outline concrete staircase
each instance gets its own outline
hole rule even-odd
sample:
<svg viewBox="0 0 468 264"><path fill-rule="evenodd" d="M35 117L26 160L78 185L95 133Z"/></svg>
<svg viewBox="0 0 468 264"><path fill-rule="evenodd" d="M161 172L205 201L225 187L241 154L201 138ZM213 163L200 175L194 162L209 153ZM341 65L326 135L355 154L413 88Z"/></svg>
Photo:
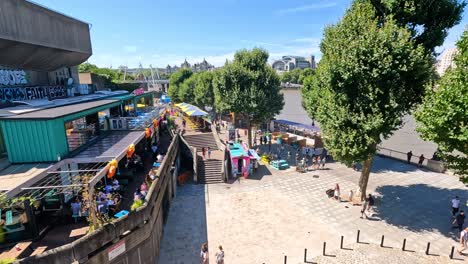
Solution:
<svg viewBox="0 0 468 264"><path fill-rule="evenodd" d="M201 152L202 151L202 147L210 147L212 151L217 150L218 150L215 139L212 133L210 132L208 133L201 133L197 134L185 135L183 136L184 138L191 147L193 147L197 148L197 152Z"/></svg>
<svg viewBox="0 0 468 264"><path fill-rule="evenodd" d="M223 161L218 159L213 159L207 160L199 159L198 162L198 173L199 183L204 184L208 184L223 183L223 181L221 171L223 165Z"/></svg>

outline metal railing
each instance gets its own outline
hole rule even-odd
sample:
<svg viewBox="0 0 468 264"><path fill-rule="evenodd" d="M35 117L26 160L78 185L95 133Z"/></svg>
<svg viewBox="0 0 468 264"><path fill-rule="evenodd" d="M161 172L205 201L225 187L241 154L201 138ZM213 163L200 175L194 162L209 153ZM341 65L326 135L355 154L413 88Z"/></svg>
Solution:
<svg viewBox="0 0 468 264"><path fill-rule="evenodd" d="M445 171L445 167L443 162L430 159L429 160L426 156L421 164L419 164L420 156L421 155L415 155L413 154L410 159L409 163L415 165L419 165L428 169L434 171L440 172L444 172ZM377 152L377 154L383 156L406 162L408 162L408 158L407 153L402 152L400 151L389 149L381 147L378 147Z"/></svg>

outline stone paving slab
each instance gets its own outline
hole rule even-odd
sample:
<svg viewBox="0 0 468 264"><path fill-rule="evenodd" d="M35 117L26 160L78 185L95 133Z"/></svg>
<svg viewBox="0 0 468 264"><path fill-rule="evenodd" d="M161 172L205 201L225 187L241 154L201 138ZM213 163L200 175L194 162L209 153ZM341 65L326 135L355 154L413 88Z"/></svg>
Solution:
<svg viewBox="0 0 468 264"><path fill-rule="evenodd" d="M325 196L325 190L333 188L336 183L340 183L342 195L347 194L350 189L356 190L359 173L339 163L327 164L327 170L313 171L301 174L292 169L287 171L277 171L267 167L259 170L262 174L228 184L186 186L180 187L170 211L162 242L160 263L199 263L199 247L204 241L208 241L212 259L217 246L221 244L225 249L227 263L282 263L284 255L288 255L288 263L298 263L302 262L304 248L308 248L309 256L313 257L321 254L323 242L327 242L327 249L333 250L338 248L341 234L345 237L345 245L355 241L357 230L361 230L361 241L378 244L382 235L386 235L385 244L399 249L405 237L407 241L407 247L417 252L424 252L428 242L431 242L431 252L442 255L449 255L451 246L456 245L456 230L451 228L450 201L453 196L460 195L463 204L468 198L468 192L456 177L422 170L411 165L388 159L377 157L370 178L368 190L377 196L377 206L373 211L373 220L360 219L360 206L353 206L346 202L338 202Z"/></svg>

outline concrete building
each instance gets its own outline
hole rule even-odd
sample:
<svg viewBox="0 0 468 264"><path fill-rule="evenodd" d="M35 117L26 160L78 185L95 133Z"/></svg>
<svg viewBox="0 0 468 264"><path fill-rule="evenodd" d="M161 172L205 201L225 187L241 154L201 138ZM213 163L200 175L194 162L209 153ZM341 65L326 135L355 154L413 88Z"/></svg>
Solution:
<svg viewBox="0 0 468 264"><path fill-rule="evenodd" d="M437 62L436 69L437 73L441 76L449 69L455 67L454 61L453 60L457 53L457 48L450 48L446 50L442 53L442 54L439 61Z"/></svg>
<svg viewBox="0 0 468 264"><path fill-rule="evenodd" d="M283 56L282 59L272 62L272 66L276 71L281 72L285 72L290 71L296 68L304 69L306 68L310 68L315 69L316 67L315 57L312 54L310 57L306 58L307 57L293 56Z"/></svg>

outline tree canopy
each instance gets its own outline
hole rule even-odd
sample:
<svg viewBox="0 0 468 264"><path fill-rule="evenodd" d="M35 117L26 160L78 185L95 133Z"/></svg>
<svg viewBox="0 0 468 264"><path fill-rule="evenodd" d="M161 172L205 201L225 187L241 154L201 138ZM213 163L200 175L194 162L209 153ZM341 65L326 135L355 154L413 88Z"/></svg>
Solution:
<svg viewBox="0 0 468 264"><path fill-rule="evenodd" d="M218 110L233 112L237 114L241 114L248 119L249 133L249 146L251 143L251 129L252 123L258 124L266 121L272 118L282 110L284 103L283 95L280 92L281 88L279 78L275 71L267 64L268 56L268 52L262 49L255 48L252 50L241 50L236 52L233 63L228 63L216 74L213 82L215 98L215 105Z"/></svg>
<svg viewBox="0 0 468 264"><path fill-rule="evenodd" d="M292 70L291 71L282 73L281 77L280 78L281 82L285 83L302 84L307 77L315 74L315 70L310 68L300 69L301 68L296 68Z"/></svg>
<svg viewBox="0 0 468 264"><path fill-rule="evenodd" d="M435 47L442 45L448 33L448 29L458 24L461 20L461 16L466 3L464 0L436 0L432 1L412 0L370 0L377 12L374 12L381 22L385 21L390 15L398 26L407 28L410 32L416 46L420 44L428 51L433 52ZM366 3L369 0L359 0Z"/></svg>
<svg viewBox="0 0 468 264"><path fill-rule="evenodd" d="M198 75L196 74L192 74L189 78L185 79L179 86L177 97L181 102L193 103L195 98L194 93L195 88L198 80Z"/></svg>
<svg viewBox="0 0 468 264"><path fill-rule="evenodd" d="M189 78L190 78L193 73L190 69L185 69L185 68L179 70L171 75L169 85L168 94L174 102L181 102L182 100L179 96L179 91L180 87L185 80Z"/></svg>
<svg viewBox="0 0 468 264"><path fill-rule="evenodd" d="M215 73L211 72L206 71L208 72L202 72L197 74L197 78L195 87L194 92L194 100L195 104L203 109L204 106L214 106L214 100L213 81L214 74Z"/></svg>
<svg viewBox="0 0 468 264"><path fill-rule="evenodd" d="M462 36L457 45L458 49L458 53L455 58L456 68L449 70L439 81L435 91L430 90L427 96L415 115L418 125L417 130L423 139L437 143L439 148L442 152L443 158L447 163L448 167L452 169L460 176L468 176L468 31L465 31Z"/></svg>
<svg viewBox="0 0 468 264"><path fill-rule="evenodd" d="M387 16L384 21L378 19L374 6L368 1L360 0L355 2L338 24L326 28L321 45L322 58L317 70L317 75L306 83L303 90L303 100L309 114L320 122L323 133L325 145L335 158L347 164L362 162L363 167L359 184L361 198L365 198L368 179L374 155L382 138L388 137L401 123L401 117L412 109L421 99L424 93L424 87L433 71L430 57L424 47L413 42L410 31L400 26L391 16Z"/></svg>

